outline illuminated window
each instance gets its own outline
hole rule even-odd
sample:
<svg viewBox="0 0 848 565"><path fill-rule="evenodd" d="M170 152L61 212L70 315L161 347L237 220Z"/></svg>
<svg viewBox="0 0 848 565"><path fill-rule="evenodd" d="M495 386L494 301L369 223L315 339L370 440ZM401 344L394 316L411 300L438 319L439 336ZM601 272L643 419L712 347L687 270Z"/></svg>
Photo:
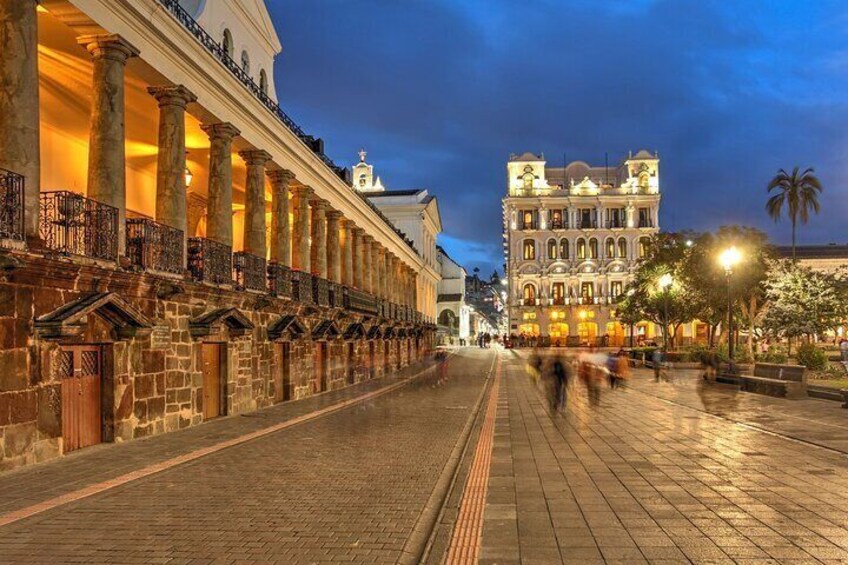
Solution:
<svg viewBox="0 0 848 565"><path fill-rule="evenodd" d="M535 320L537 316L535 312L525 312L523 315L523 320Z"/></svg>
<svg viewBox="0 0 848 565"><path fill-rule="evenodd" d="M625 238L619 238L618 243L618 256L621 258L627 258L627 242Z"/></svg>
<svg viewBox="0 0 848 565"><path fill-rule="evenodd" d="M612 238L608 238L605 243L605 250L607 258L614 258L615 254L615 243Z"/></svg>
<svg viewBox="0 0 848 565"><path fill-rule="evenodd" d="M532 190L535 177L532 171L532 167L528 166L524 168L523 183L523 188L526 190Z"/></svg>
<svg viewBox="0 0 848 565"><path fill-rule="evenodd" d="M592 259L598 259L598 243L597 239L593 238L589 242L589 257Z"/></svg>
<svg viewBox="0 0 848 565"><path fill-rule="evenodd" d="M565 284L561 282L557 282L552 284L552 296L554 305L563 305L565 302Z"/></svg>
<svg viewBox="0 0 848 565"><path fill-rule="evenodd" d="M648 237L643 237L639 239L638 254L640 258L646 258L649 252L649 247L650 241Z"/></svg>
<svg viewBox="0 0 848 565"><path fill-rule="evenodd" d="M525 210L523 213L523 230L535 229L535 215L534 211L530 210Z"/></svg>
<svg viewBox="0 0 848 565"><path fill-rule="evenodd" d="M643 171L638 178L638 184L641 192L647 192L649 187L649 175L647 171Z"/></svg>
<svg viewBox="0 0 848 565"><path fill-rule="evenodd" d="M594 295L594 284L590 282L582 282L581 285L581 296L583 303L589 303L593 301Z"/></svg>
<svg viewBox="0 0 848 565"><path fill-rule="evenodd" d="M563 226L563 217L562 210L553 210L551 213L551 229L561 229Z"/></svg>
<svg viewBox="0 0 848 565"><path fill-rule="evenodd" d="M610 298L613 300L617 299L617 298L622 292L623 283L620 281L612 281L610 287Z"/></svg>
<svg viewBox="0 0 848 565"><path fill-rule="evenodd" d="M231 33L229 29L225 29L223 33L222 47L227 56L231 58L233 57L233 41Z"/></svg>
<svg viewBox="0 0 848 565"><path fill-rule="evenodd" d="M365 187L367 183L367 175L362 173L359 177L359 186L361 187Z"/></svg>
<svg viewBox="0 0 848 565"><path fill-rule="evenodd" d="M560 259L569 259L569 243L567 239L564 238L560 240Z"/></svg>
<svg viewBox="0 0 848 565"><path fill-rule="evenodd" d="M523 288L523 296L525 305L534 305L536 297L536 290L534 285L530 283L526 283Z"/></svg>
<svg viewBox="0 0 848 565"><path fill-rule="evenodd" d="M523 256L524 260L535 260L536 256L535 249L535 241L527 239L523 243Z"/></svg>
<svg viewBox="0 0 848 565"><path fill-rule="evenodd" d="M557 259L557 243L555 239L549 239L547 245L547 249L548 259L554 260Z"/></svg>
<svg viewBox="0 0 848 565"><path fill-rule="evenodd" d="M586 244L584 238L577 239L576 248L576 253L577 259L581 260L586 259Z"/></svg>

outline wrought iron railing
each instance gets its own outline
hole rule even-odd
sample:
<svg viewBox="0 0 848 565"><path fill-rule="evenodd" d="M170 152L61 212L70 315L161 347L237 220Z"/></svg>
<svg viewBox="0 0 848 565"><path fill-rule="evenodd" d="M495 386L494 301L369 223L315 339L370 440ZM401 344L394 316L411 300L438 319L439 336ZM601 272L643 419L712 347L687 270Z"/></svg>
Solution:
<svg viewBox="0 0 848 565"><path fill-rule="evenodd" d="M132 218L126 220L127 256L132 264L140 269L178 274L182 274L184 270L183 259L183 251L184 247L183 234L181 230L147 219Z"/></svg>
<svg viewBox="0 0 848 565"><path fill-rule="evenodd" d="M291 298L292 294L292 272L289 267L276 263L270 263L268 266L268 289L273 296Z"/></svg>
<svg viewBox="0 0 848 565"><path fill-rule="evenodd" d="M306 272L293 270L291 273L292 299L303 304L313 304L313 290L312 275Z"/></svg>
<svg viewBox="0 0 848 565"><path fill-rule="evenodd" d="M351 288L347 290L347 308L350 310L376 316L381 314L381 303L376 297L368 293L355 289Z"/></svg>
<svg viewBox="0 0 848 565"><path fill-rule="evenodd" d="M40 196L40 226L41 236L46 247L63 254L85 256L91 258L107 260L116 260L118 251L118 209L69 191L43 192Z"/></svg>
<svg viewBox="0 0 848 565"><path fill-rule="evenodd" d="M233 253L233 272L232 276L237 290L247 290L263 292L267 291L267 274L266 259L262 257L243 251Z"/></svg>
<svg viewBox="0 0 848 565"><path fill-rule="evenodd" d="M24 198L25 180L22 175L0 168L0 238L5 239L24 240Z"/></svg>
<svg viewBox="0 0 848 565"><path fill-rule="evenodd" d="M320 306L329 306L329 282L325 279L313 275L313 299L314 303Z"/></svg>
<svg viewBox="0 0 848 565"><path fill-rule="evenodd" d="M328 282L328 303L331 308L344 308L344 287L338 283Z"/></svg>
<svg viewBox="0 0 848 565"><path fill-rule="evenodd" d="M232 259L231 247L209 239L197 237L188 239L188 267L191 274L194 279L215 284L232 284L233 280Z"/></svg>

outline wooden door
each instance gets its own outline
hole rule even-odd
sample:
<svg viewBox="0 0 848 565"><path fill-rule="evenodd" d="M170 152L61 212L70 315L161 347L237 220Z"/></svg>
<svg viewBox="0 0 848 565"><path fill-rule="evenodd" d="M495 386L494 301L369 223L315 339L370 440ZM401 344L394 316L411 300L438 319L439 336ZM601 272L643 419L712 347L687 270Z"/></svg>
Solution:
<svg viewBox="0 0 848 565"><path fill-rule="evenodd" d="M374 378L376 371L376 347L374 342L370 340L369 344L368 359L368 364L369 378Z"/></svg>
<svg viewBox="0 0 848 565"><path fill-rule="evenodd" d="M292 395L291 384L290 359L290 342L283 342L279 344L279 354L280 364L276 376L275 402L291 400Z"/></svg>
<svg viewBox="0 0 848 565"><path fill-rule="evenodd" d="M327 357L327 342L318 342L315 344L314 383L314 392L321 392L326 390L327 386L327 366L328 362Z"/></svg>
<svg viewBox="0 0 848 565"><path fill-rule="evenodd" d="M62 418L64 451L67 452L100 443L102 438L101 374L102 370L102 359L100 346L81 345L62 347L59 369L62 386Z"/></svg>
<svg viewBox="0 0 848 565"><path fill-rule="evenodd" d="M347 376L347 380L348 384L354 384L355 380L356 359L355 352L355 344L351 342L347 344L347 355L346 362Z"/></svg>
<svg viewBox="0 0 848 565"><path fill-rule="evenodd" d="M224 374L223 368L225 361L225 354L224 345L219 343L202 343L203 367L203 412L204 420L213 419L223 414L222 389L221 385Z"/></svg>
<svg viewBox="0 0 848 565"><path fill-rule="evenodd" d="M387 373L391 370L390 359L390 341L384 341L384 372Z"/></svg>

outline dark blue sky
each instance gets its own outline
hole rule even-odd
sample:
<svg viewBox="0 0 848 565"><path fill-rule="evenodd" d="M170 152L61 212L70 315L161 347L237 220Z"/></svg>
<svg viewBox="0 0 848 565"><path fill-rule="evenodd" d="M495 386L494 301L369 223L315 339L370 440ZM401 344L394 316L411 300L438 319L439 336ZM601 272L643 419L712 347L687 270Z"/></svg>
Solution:
<svg viewBox="0 0 848 565"><path fill-rule="evenodd" d="M501 199L505 190L505 164L510 152L544 152L549 161L560 166L564 156L601 164L607 151L612 162L638 148L658 149L661 159L661 225L666 230L711 229L727 223L744 223L765 229L777 243L789 242L789 221L774 225L764 213L765 185L779 167L814 166L825 186L821 215L799 230L799 243L848 242L848 161L848 2L823 0L558 0L536 1L498 0L267 0L285 50L276 63L276 81L281 104L306 130L325 139L327 153L340 164L352 165L359 147L365 147L388 188L425 187L439 197L444 229L442 244L469 269L479 266L487 273L501 264Z"/></svg>

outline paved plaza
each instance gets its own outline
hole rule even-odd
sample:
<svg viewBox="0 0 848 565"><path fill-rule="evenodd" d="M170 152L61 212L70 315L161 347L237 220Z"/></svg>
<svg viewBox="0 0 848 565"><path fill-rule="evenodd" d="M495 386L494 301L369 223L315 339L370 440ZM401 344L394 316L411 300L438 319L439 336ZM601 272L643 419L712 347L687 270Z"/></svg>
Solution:
<svg viewBox="0 0 848 565"><path fill-rule="evenodd" d="M527 374L524 353L468 348L457 350L444 365L421 363L393 376L243 416L226 418L183 431L140 441L90 448L56 461L0 475L0 563L191 563L278 562L443 563L448 555L452 562L516 563L848 563L848 467L845 460L848 412L827 401L785 401L733 392L730 388L700 388L695 373L679 372L676 383L655 383L648 373L637 371L627 390L606 391L597 407L589 404L581 384L571 387L565 414L551 414L540 389Z"/></svg>

